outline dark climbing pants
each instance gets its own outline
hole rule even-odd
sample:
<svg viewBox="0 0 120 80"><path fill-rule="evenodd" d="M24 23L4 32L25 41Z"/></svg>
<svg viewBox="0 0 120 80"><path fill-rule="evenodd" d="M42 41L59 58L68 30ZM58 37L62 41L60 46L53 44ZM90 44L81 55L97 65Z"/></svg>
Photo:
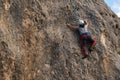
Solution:
<svg viewBox="0 0 120 80"><path fill-rule="evenodd" d="M89 34L82 34L80 37L81 42L82 40L81 45L82 54L83 52L84 56L87 55L86 48L85 50L85 45L89 42L90 43L90 47L89 48L91 49L95 47L96 43L96 39L91 37L91 35Z"/></svg>

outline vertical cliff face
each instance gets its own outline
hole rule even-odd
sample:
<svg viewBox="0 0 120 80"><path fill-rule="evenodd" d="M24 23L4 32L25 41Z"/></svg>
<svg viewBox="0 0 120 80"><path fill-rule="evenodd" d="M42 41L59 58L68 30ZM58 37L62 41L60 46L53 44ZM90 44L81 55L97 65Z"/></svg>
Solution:
<svg viewBox="0 0 120 80"><path fill-rule="evenodd" d="M120 80L120 62L119 64L120 58L120 33L119 35L120 29L120 20L106 5L103 0L0 0L0 80ZM96 39L97 40L97 44L95 49L88 59L82 60L81 58L82 56L80 48L79 33L75 31L70 30L66 25L66 23L70 23L74 25L78 24L77 22L79 18L86 19L89 23L89 30Z"/></svg>

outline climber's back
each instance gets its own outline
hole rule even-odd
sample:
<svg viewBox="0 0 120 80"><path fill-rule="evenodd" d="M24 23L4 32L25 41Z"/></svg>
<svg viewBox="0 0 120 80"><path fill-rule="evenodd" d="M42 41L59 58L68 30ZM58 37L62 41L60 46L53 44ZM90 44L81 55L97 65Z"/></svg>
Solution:
<svg viewBox="0 0 120 80"><path fill-rule="evenodd" d="M84 21L79 19L79 23L78 27L77 27L81 35L82 34L88 34L88 28L87 30L88 25L87 21Z"/></svg>

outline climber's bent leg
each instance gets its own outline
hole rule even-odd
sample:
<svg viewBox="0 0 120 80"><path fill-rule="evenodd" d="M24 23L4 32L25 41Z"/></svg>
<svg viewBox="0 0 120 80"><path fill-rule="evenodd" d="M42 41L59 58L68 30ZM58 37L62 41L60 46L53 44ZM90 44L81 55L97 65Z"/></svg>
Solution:
<svg viewBox="0 0 120 80"><path fill-rule="evenodd" d="M82 52L85 57L86 54L85 46L84 42L82 42L81 47Z"/></svg>
<svg viewBox="0 0 120 80"><path fill-rule="evenodd" d="M94 38L92 38L92 43L90 47L92 49L95 47L96 43L96 39Z"/></svg>
<svg viewBox="0 0 120 80"><path fill-rule="evenodd" d="M82 47L82 52L84 56L82 59L84 59L88 57L88 55L86 53L85 44L83 40L81 47Z"/></svg>

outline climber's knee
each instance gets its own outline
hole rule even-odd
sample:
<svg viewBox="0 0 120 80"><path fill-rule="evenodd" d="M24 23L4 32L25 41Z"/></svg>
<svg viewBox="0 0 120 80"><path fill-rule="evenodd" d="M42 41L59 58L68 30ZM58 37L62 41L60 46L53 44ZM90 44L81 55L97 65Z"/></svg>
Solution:
<svg viewBox="0 0 120 80"><path fill-rule="evenodd" d="M96 44L96 40L97 39L93 38L93 43Z"/></svg>
<svg viewBox="0 0 120 80"><path fill-rule="evenodd" d="M94 37L92 40L92 44L90 48L94 48L96 44L96 39Z"/></svg>

